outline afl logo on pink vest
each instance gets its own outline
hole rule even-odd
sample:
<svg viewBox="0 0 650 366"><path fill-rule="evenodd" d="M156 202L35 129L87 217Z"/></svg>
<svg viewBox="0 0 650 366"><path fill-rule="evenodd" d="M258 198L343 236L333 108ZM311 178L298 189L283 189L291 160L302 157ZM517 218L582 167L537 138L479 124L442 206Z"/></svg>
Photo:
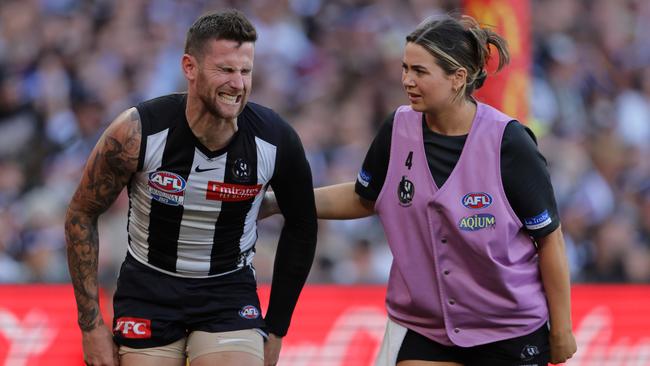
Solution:
<svg viewBox="0 0 650 366"><path fill-rule="evenodd" d="M255 319L259 317L259 311L255 306L251 305L246 305L248 306L244 306L239 312L239 314L242 318L249 319Z"/></svg>
<svg viewBox="0 0 650 366"><path fill-rule="evenodd" d="M148 189L151 195L152 199L164 204L175 206L181 205L183 203L184 193L186 186L186 181L179 175L171 172L163 171L157 171L149 174Z"/></svg>
<svg viewBox="0 0 650 366"><path fill-rule="evenodd" d="M479 209L486 208L490 206L492 202L492 198L489 194L482 192L471 192L462 197L462 203L464 207L471 209Z"/></svg>

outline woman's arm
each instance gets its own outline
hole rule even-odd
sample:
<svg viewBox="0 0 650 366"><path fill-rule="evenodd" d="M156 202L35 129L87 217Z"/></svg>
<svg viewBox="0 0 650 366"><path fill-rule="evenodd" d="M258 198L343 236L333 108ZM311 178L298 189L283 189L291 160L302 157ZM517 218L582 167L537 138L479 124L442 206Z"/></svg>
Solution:
<svg viewBox="0 0 650 366"><path fill-rule="evenodd" d="M355 191L355 182L351 182L317 188L314 191L317 215L318 219L353 219L365 217L374 214L374 202L365 199L359 196ZM260 219L279 213L280 211L274 192L266 192L258 217Z"/></svg>
<svg viewBox="0 0 650 366"><path fill-rule="evenodd" d="M355 182L350 182L318 188L314 190L315 194L317 214L318 218L323 219L353 219L365 217L374 214L374 202L365 199L359 196L355 191Z"/></svg>
<svg viewBox="0 0 650 366"><path fill-rule="evenodd" d="M343 183L314 189L317 214L318 219L352 219L366 217L373 214L375 201L382 189L388 168L394 113L392 113L384 122L372 143L364 160L361 170L373 179L363 184L355 187L355 182ZM280 212L273 192L267 192L260 208L258 219L262 219ZM356 193L358 188L362 196Z"/></svg>
<svg viewBox="0 0 650 366"><path fill-rule="evenodd" d="M546 236L537 239L539 246L539 263L543 285L546 293L550 316L550 330L551 362L555 364L563 362L572 357L577 349L576 342L572 330L570 295L570 280L568 264L565 252L564 241L560 227Z"/></svg>

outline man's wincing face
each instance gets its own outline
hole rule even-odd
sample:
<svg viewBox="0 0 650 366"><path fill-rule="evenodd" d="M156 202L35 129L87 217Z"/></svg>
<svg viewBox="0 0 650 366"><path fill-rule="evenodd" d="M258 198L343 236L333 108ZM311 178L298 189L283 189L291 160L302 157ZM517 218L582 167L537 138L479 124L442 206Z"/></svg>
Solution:
<svg viewBox="0 0 650 366"><path fill-rule="evenodd" d="M235 41L222 39L207 41L203 55L197 57L198 67L198 73L196 79L196 87L197 95L202 101L208 111L216 118L233 119L237 117L243 109L251 92L254 51L254 43L250 42L239 43Z"/></svg>

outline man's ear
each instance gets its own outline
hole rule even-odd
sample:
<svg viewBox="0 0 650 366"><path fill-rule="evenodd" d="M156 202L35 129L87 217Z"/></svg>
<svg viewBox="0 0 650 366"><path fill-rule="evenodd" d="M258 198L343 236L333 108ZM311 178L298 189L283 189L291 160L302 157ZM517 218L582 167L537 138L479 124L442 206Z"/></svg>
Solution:
<svg viewBox="0 0 650 366"><path fill-rule="evenodd" d="M186 53L182 56L181 63L182 69L185 76L188 81L191 81L197 78L196 77L198 72L198 64L197 59L193 56Z"/></svg>

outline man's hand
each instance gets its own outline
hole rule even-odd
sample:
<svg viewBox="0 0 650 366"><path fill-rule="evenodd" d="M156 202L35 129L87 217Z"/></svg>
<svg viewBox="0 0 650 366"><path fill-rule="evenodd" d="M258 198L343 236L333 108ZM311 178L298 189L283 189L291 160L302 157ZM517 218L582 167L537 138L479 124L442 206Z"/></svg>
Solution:
<svg viewBox="0 0 650 366"><path fill-rule="evenodd" d="M273 366L277 365L281 348L282 342L282 338L275 335L269 332L269 336L267 340L264 345L264 366Z"/></svg>
<svg viewBox="0 0 650 366"><path fill-rule="evenodd" d="M554 364L562 363L569 359L574 355L577 350L576 342L573 334L571 330L569 330L559 333L551 333L549 338L551 355L551 363Z"/></svg>
<svg viewBox="0 0 650 366"><path fill-rule="evenodd" d="M82 342L84 354L84 361L87 366L119 366L119 359L117 347L113 341L111 333L107 326L103 324L87 332L82 332Z"/></svg>

